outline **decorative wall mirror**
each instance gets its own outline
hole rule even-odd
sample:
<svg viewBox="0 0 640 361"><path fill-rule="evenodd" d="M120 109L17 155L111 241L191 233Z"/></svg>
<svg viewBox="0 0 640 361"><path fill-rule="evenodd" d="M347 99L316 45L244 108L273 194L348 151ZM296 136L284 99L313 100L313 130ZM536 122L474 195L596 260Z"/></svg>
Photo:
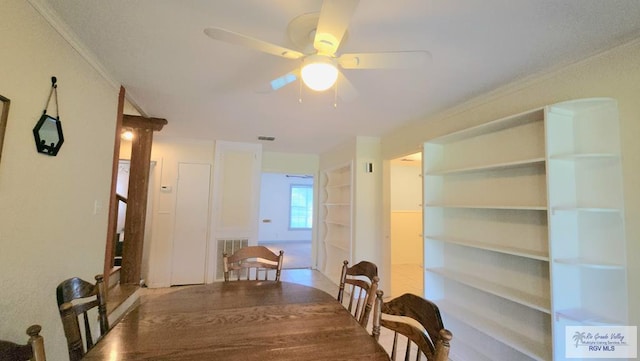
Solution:
<svg viewBox="0 0 640 361"><path fill-rule="evenodd" d="M46 114L43 114L33 130L36 144L38 152L53 156L57 154L64 140L60 120Z"/></svg>
<svg viewBox="0 0 640 361"><path fill-rule="evenodd" d="M64 141L61 123L59 119L58 106L56 77L51 77L52 84L51 91L42 115L33 130L34 137L37 149L38 152L52 156L56 156ZM51 97L55 92L56 110L56 117L47 114L47 110Z"/></svg>
<svg viewBox="0 0 640 361"><path fill-rule="evenodd" d="M3 143L6 127L6 123L7 123L10 100L0 95L0 159L2 153Z"/></svg>

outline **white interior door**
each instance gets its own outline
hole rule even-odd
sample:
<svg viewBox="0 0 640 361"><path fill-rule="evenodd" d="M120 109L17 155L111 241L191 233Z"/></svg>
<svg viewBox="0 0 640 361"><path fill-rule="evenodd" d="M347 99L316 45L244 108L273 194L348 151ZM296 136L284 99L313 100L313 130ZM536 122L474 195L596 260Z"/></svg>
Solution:
<svg viewBox="0 0 640 361"><path fill-rule="evenodd" d="M180 163L178 167L178 177L176 193L176 210L172 258L171 285L200 284L205 282L207 246L207 234L210 192L210 164Z"/></svg>

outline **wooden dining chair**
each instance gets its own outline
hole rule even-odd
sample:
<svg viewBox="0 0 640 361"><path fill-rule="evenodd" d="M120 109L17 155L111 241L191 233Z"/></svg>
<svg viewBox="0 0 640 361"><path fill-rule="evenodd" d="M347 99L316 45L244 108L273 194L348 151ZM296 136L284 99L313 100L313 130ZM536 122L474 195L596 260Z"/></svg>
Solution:
<svg viewBox="0 0 640 361"><path fill-rule="evenodd" d="M409 360L412 352L416 353L415 360L420 360L423 354L428 361L447 361L450 348L450 342L453 336L451 332L444 327L439 310L436 304L421 297L408 293L387 302L383 302L383 291L377 290L373 321L373 335L378 341L382 326L394 332L393 344L391 350L391 360L395 361L398 353L398 334L406 337L405 360ZM417 321L420 327L414 322L404 322L402 318L408 321L407 318ZM384 319L384 315L399 316L392 319Z"/></svg>
<svg viewBox="0 0 640 361"><path fill-rule="evenodd" d="M76 277L63 281L57 286L56 291L57 301L67 343L70 359L70 361L76 361L81 359L87 351L93 347L94 341L91 332L91 325L88 313L97 308L98 317L100 328L100 335L96 341L101 337L108 332L109 328L106 305L106 295L102 275L95 275L96 284L93 284ZM78 319L81 314L84 320L84 327L86 350L83 346L82 337Z"/></svg>
<svg viewBox="0 0 640 361"><path fill-rule="evenodd" d="M231 273L235 273L237 280L245 279L248 280L260 280L260 273L264 274L263 280L269 280L269 274L275 272L275 281L280 281L280 277L283 263L284 251L280 250L278 255L263 246L250 246L241 248L231 255L223 253L224 275L224 281L229 282Z"/></svg>
<svg viewBox="0 0 640 361"><path fill-rule="evenodd" d="M366 261L362 261L349 268L347 259L343 263L337 300L344 305L362 326L366 328L375 299L379 280L377 273L377 266L373 263ZM348 296L348 300L344 298L346 293Z"/></svg>
<svg viewBox="0 0 640 361"><path fill-rule="evenodd" d="M0 361L46 361L44 346L44 338L39 334L41 330L41 325L33 325L28 328L26 332L29 337L27 344L23 345L14 343L13 342L0 340Z"/></svg>

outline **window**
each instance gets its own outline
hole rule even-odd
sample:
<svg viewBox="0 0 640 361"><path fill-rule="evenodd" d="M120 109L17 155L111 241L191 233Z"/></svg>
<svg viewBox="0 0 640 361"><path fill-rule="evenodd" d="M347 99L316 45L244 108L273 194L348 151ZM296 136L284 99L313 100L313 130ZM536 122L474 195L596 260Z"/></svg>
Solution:
<svg viewBox="0 0 640 361"><path fill-rule="evenodd" d="M312 229L313 201L313 189L311 185L291 185L290 190L290 211L289 228L297 230L306 229Z"/></svg>

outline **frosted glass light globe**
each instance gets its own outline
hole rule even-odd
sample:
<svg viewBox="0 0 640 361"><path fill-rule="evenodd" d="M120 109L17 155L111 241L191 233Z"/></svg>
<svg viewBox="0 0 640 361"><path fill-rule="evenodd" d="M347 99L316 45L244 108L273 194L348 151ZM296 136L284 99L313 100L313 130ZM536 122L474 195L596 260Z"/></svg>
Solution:
<svg viewBox="0 0 640 361"><path fill-rule="evenodd" d="M337 80L338 74L338 70L333 60L327 56L315 55L305 58L305 63L301 70L301 76L304 83L311 89L317 91L323 91L328 89L334 85Z"/></svg>

